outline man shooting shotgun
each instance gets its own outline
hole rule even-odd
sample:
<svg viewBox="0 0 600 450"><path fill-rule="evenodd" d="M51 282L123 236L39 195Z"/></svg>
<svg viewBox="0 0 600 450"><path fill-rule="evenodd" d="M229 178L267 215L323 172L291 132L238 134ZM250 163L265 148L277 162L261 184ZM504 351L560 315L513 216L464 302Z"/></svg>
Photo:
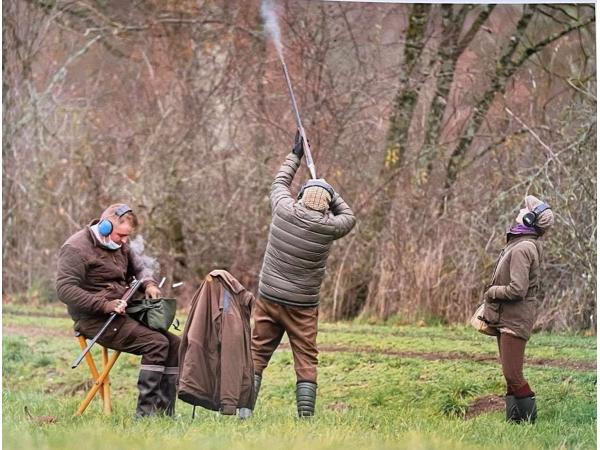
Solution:
<svg viewBox="0 0 600 450"><path fill-rule="evenodd" d="M108 207L97 220L73 235L64 243L59 252L56 287L59 299L67 305L68 311L74 321L74 328L88 339L97 338L97 342L107 348L142 356L138 382L139 393L136 411L136 417L150 416L158 413L173 415L176 396L176 385L178 373L178 353L180 338L170 333L156 331L125 315L127 304L128 281L134 277L142 284L146 297L160 298L160 291L151 269L144 266L141 256L134 252L129 245L129 237L138 225L138 219L128 205L116 204Z"/></svg>
<svg viewBox="0 0 600 450"><path fill-rule="evenodd" d="M313 179L306 182L295 199L290 192L290 186L305 153L301 132L297 132L292 152L288 154L277 174L271 188L272 221L259 282L259 295L253 311L255 324L252 334L252 354L255 372L255 391L258 396L263 371L281 340L285 331L288 335L293 355L297 380L296 395L299 416L313 416L315 407L317 382L317 348L316 344L319 297L320 286L324 277L328 254L333 241L349 233L355 223L354 213L337 192L323 179Z"/></svg>

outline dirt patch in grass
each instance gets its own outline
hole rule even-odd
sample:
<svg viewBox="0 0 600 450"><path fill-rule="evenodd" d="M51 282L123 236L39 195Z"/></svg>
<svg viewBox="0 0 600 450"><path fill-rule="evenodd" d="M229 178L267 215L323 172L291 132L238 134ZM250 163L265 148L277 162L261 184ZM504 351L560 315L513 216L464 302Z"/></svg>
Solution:
<svg viewBox="0 0 600 450"><path fill-rule="evenodd" d="M498 362L497 356L493 355L469 354L454 352L449 352L445 353L439 352L399 351L388 349L379 349L367 346L323 345L319 345L319 351L326 352L336 352L363 353L373 355L378 355L395 356L401 358L414 358L435 361L457 360L481 362ZM2 329L3 334L8 335L14 335L28 337L42 337L46 336L57 337L68 337L73 338L74 334L72 328L68 327L64 329L60 329L47 327L4 325ZM559 368L565 368L583 371L596 371L596 361L577 361L561 359L531 358L526 358L525 364L531 366ZM279 347L289 349L289 343L282 343Z"/></svg>
<svg viewBox="0 0 600 450"><path fill-rule="evenodd" d="M435 360L467 360L479 362L498 362L497 356L458 353L454 352L443 353L437 352L398 351L387 349L379 349L363 346L351 346L319 345L319 351L326 352L342 352L374 354L390 356L396 356L400 358L416 358L434 361ZM593 361L578 361L559 359L526 358L525 365L558 368L565 368L584 371L596 371L596 363ZM280 348L289 348L289 343L281 343Z"/></svg>
<svg viewBox="0 0 600 450"><path fill-rule="evenodd" d="M465 415L465 419L471 419L482 414L491 412L502 411L505 409L505 403L503 397L496 395L487 395L478 398L473 401L469 406Z"/></svg>

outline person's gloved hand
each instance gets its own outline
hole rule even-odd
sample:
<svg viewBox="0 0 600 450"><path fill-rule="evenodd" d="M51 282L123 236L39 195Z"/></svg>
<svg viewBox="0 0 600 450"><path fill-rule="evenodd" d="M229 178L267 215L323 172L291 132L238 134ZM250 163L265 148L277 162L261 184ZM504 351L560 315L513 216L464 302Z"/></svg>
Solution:
<svg viewBox="0 0 600 450"><path fill-rule="evenodd" d="M484 300L488 302L494 302L496 301L495 290L496 286L490 286L492 287L488 288L484 295Z"/></svg>
<svg viewBox="0 0 600 450"><path fill-rule="evenodd" d="M120 314L124 314L127 307L127 301L120 299L114 299L116 300L111 300L104 303L103 309L106 314L115 313Z"/></svg>
<svg viewBox="0 0 600 450"><path fill-rule="evenodd" d="M147 298L151 298L155 299L160 298L161 294L160 289L154 284L152 283L145 287L145 297Z"/></svg>
<svg viewBox="0 0 600 450"><path fill-rule="evenodd" d="M292 150L292 154L293 152L301 160L304 154L304 147L302 138L300 134L299 130L297 130L294 141L294 146Z"/></svg>

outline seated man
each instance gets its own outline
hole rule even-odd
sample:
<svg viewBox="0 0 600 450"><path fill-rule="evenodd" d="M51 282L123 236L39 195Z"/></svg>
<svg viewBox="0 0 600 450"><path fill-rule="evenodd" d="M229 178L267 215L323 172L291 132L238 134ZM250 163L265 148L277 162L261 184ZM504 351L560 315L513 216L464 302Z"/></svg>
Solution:
<svg viewBox="0 0 600 450"><path fill-rule="evenodd" d="M88 226L72 235L60 248L56 286L59 299L67 305L68 311L75 323L74 328L88 339L93 338L114 311L118 316L96 342L105 347L142 356L138 382L139 394L136 411L136 417L150 416L159 413L173 415L176 396L176 385L178 373L178 351L180 338L168 332L164 333L153 330L125 315L126 303L122 298L128 288L127 284L134 276L141 281L147 297L160 298L160 291L150 268L144 267L141 256L132 251L128 241L130 235L138 225L137 217L127 205L117 203L107 208L102 214L100 220L95 220Z"/></svg>
<svg viewBox="0 0 600 450"><path fill-rule="evenodd" d="M285 331L288 335L293 355L297 380L296 391L297 407L299 416L313 416L315 407L317 382L317 336L319 293L332 243L350 232L355 223L355 216L350 208L325 180L310 180L302 187L297 200L292 197L290 187L304 152L302 141L297 133L294 148L280 168L272 185L271 194L272 221L259 282L259 295L254 310L255 326L252 333L252 352L255 374L255 392L257 397L262 377L262 373L280 342Z"/></svg>

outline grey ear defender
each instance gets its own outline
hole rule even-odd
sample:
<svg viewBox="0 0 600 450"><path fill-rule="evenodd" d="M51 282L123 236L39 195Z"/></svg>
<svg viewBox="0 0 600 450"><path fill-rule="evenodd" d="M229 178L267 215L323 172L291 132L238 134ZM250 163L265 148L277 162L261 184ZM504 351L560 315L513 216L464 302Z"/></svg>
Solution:
<svg viewBox="0 0 600 450"><path fill-rule="evenodd" d="M547 203L543 203L536 207L533 211L526 213L523 217L523 224L530 227L534 227L539 217L542 213L548 209L551 209L550 205L546 204Z"/></svg>

